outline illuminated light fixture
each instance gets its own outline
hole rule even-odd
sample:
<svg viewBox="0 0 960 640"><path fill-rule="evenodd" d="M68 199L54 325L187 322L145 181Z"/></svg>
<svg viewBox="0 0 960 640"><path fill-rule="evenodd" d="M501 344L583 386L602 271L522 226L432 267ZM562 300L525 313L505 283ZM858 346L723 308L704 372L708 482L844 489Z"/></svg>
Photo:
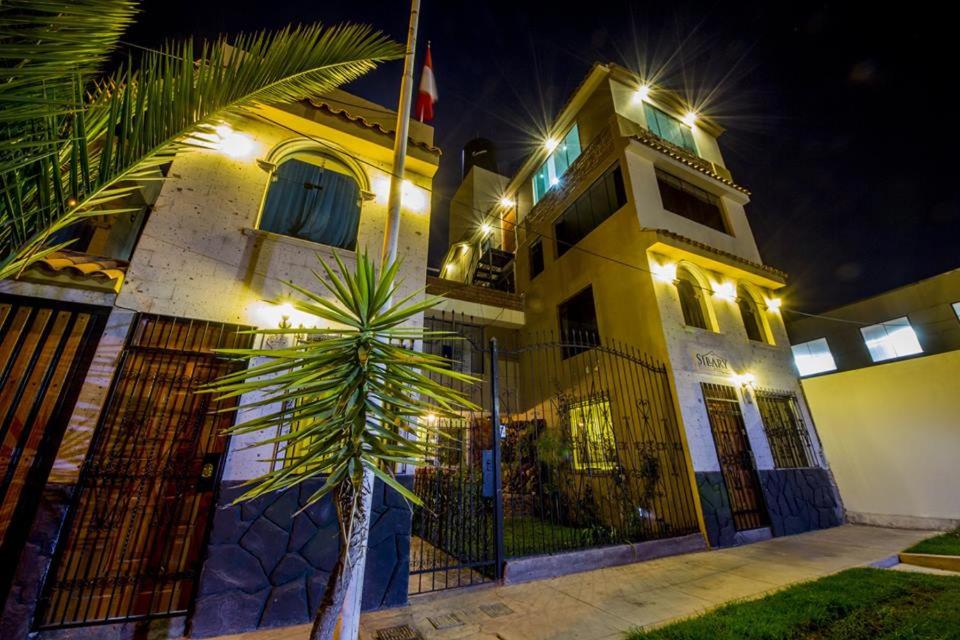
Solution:
<svg viewBox="0 0 960 640"><path fill-rule="evenodd" d="M724 300L733 301L736 299L736 289L733 283L729 282L722 283L714 283L713 290L714 296Z"/></svg>
<svg viewBox="0 0 960 640"><path fill-rule="evenodd" d="M560 181L559 177L555 176L554 176L550 178L550 182L551 186L555 186L560 183Z"/></svg>
<svg viewBox="0 0 960 640"><path fill-rule="evenodd" d="M402 184L401 197L401 206L409 210L418 213L425 211L428 203L426 192L408 180L404 180ZM375 195L375 199L378 204L384 205L388 204L390 188L390 178L385 176L380 176L373 181L373 191Z"/></svg>
<svg viewBox="0 0 960 640"><path fill-rule="evenodd" d="M642 84L637 90L634 95L634 101L639 102L646 101L649 97L651 89L650 85L646 84Z"/></svg>
<svg viewBox="0 0 960 640"><path fill-rule="evenodd" d="M504 195L499 198L499 204L503 207L510 208L516 205L516 201L508 196Z"/></svg>
<svg viewBox="0 0 960 640"><path fill-rule="evenodd" d="M782 306L782 298L767 298L765 301L768 310L775 311L779 311Z"/></svg>
<svg viewBox="0 0 960 640"><path fill-rule="evenodd" d="M698 121L699 115L693 111L689 111L683 116L682 121L683 123L690 127L694 127Z"/></svg>
<svg viewBox="0 0 960 640"><path fill-rule="evenodd" d="M754 388L756 383L755 381L755 377L751 372L746 372L742 374L734 374L732 377L733 382L745 390Z"/></svg>
<svg viewBox="0 0 960 640"><path fill-rule="evenodd" d="M544 141L544 146L548 153L552 153L559 145L561 143L556 138L550 137Z"/></svg>
<svg viewBox="0 0 960 640"><path fill-rule="evenodd" d="M491 234L493 230L492 226L488 223L483 223L480 227L481 232L484 237Z"/></svg>
<svg viewBox="0 0 960 640"><path fill-rule="evenodd" d="M216 149L229 157L239 159L251 156L255 147L253 139L249 136L236 132L229 125L223 124L214 128L215 134L213 144Z"/></svg>
<svg viewBox="0 0 960 640"><path fill-rule="evenodd" d="M666 263L662 264L654 264L652 270L654 277L661 282L671 283L676 280L677 272L677 266L673 263Z"/></svg>
<svg viewBox="0 0 960 640"><path fill-rule="evenodd" d="M438 421L438 417L435 413L431 413L424 414L423 419L426 424L434 424Z"/></svg>

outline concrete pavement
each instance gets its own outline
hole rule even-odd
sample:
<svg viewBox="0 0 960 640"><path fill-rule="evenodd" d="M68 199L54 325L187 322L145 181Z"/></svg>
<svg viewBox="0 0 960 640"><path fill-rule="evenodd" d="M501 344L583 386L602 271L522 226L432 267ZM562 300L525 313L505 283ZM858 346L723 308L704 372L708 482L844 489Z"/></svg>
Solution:
<svg viewBox="0 0 960 640"><path fill-rule="evenodd" d="M708 610L731 600L757 597L799 581L818 578L847 568L866 565L887 557L931 535L927 532L847 525L832 529L779 538L740 547L689 554L516 585L474 587L414 597L407 607L364 614L362 621L361 638L404 638L396 627L406 625L426 639L475 640L487 639L512 640L560 639L601 640L620 638L631 627L657 625ZM307 636L308 626L231 636L229 640L298 640Z"/></svg>

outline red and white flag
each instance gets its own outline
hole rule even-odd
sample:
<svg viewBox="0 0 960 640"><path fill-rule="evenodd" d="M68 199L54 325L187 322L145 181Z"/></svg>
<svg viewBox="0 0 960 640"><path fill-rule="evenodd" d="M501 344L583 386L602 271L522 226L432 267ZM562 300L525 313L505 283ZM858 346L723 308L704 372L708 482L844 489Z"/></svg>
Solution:
<svg viewBox="0 0 960 640"><path fill-rule="evenodd" d="M431 121L434 116L434 106L438 99L438 95L435 78L432 67L432 60L430 44L428 43L415 110L416 110L416 117L422 122Z"/></svg>

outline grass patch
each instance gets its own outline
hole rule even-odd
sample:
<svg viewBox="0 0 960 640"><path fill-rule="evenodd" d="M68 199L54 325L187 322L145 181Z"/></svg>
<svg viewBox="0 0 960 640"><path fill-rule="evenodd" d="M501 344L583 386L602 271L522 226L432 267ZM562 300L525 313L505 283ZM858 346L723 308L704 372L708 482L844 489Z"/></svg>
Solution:
<svg viewBox="0 0 960 640"><path fill-rule="evenodd" d="M504 520L504 540L506 557L520 557L548 552L552 553L573 550L591 546L590 529L561 525L529 516L510 517Z"/></svg>
<svg viewBox="0 0 960 640"><path fill-rule="evenodd" d="M911 553L917 553L960 556L960 528L952 531L926 539L904 551Z"/></svg>
<svg viewBox="0 0 960 640"><path fill-rule="evenodd" d="M872 569L852 569L826 578L792 587L758 600L726 605L709 613L647 632L636 630L628 633L627 640L871 640L875 638L888 638L900 640L933 639L943 640L960 638L960 578L955 577Z"/></svg>

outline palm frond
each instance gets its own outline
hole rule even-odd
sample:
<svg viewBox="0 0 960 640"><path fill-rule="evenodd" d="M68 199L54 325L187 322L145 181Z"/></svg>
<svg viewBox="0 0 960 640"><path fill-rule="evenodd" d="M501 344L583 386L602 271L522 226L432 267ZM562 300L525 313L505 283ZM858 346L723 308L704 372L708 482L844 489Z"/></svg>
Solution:
<svg viewBox="0 0 960 640"><path fill-rule="evenodd" d="M0 139L0 279L14 275L32 260L50 236L54 223L71 224L87 213L107 209L127 195L137 181L156 178L159 168L179 153L200 143L219 121L245 111L258 104L293 101L327 92L372 70L378 62L402 56L402 47L368 26L347 24L327 27L317 24L205 41L195 47L192 40L168 45L127 60L110 76L88 84L71 66L63 69L69 91L58 92L58 100L50 101L18 84L23 106L31 104L36 115L30 122L8 127ZM37 51L54 58L48 50L56 41L37 41ZM0 33L10 25L0 22Z"/></svg>
<svg viewBox="0 0 960 640"><path fill-rule="evenodd" d="M262 433L254 446L276 445L286 458L278 467L252 482L241 500L290 487L320 475L329 478L309 501L321 499L342 481L356 481L367 468L413 503L420 503L414 495L393 479L391 470L395 462L421 463L434 452L435 442L444 436L435 425L419 420L427 413L457 418L461 411L476 409L462 393L447 386L445 380L475 381L471 376L451 371L449 361L437 355L412 350L412 341L436 338L435 333L402 325L438 302L439 298L390 304L382 292L395 290L396 264L380 271L365 254L358 257L356 268L351 271L336 257L337 269L320 259L324 275L316 276L332 297L328 299L298 286L304 298L293 303L295 307L320 319L342 324L335 338L310 340L282 349L233 349L222 353L248 362L264 358L268 361L224 376L202 390L223 399L244 396L240 409L257 409L257 417L235 424L228 432L236 434ZM401 329L404 344L398 344L392 332ZM283 329L291 337L304 332L299 329ZM276 336L277 330L261 332Z"/></svg>

